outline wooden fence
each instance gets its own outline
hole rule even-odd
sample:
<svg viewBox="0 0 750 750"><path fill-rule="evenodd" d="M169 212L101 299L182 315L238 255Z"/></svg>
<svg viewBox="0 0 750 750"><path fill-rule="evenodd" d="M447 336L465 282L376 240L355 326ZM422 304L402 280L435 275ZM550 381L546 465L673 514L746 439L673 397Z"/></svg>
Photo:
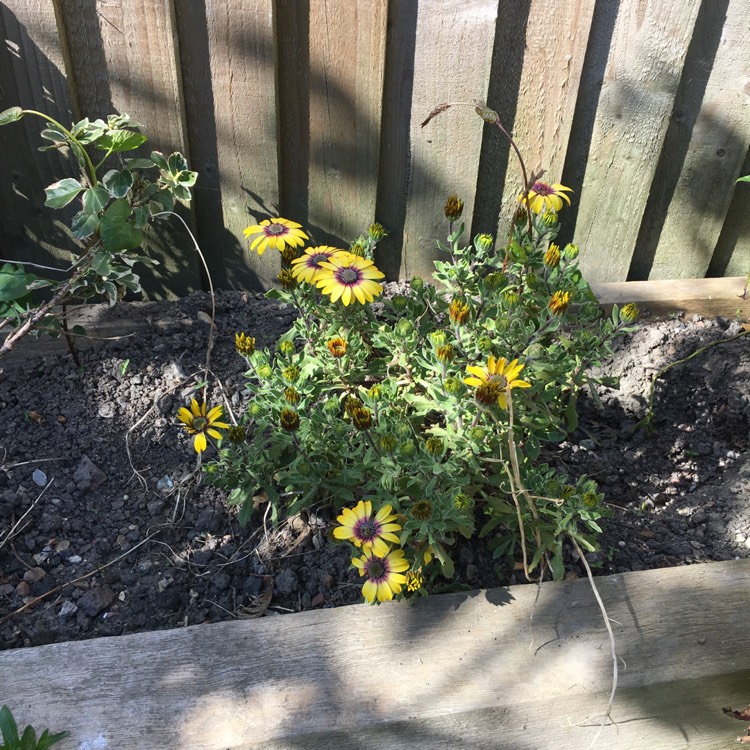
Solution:
<svg viewBox="0 0 750 750"><path fill-rule="evenodd" d="M141 122L153 148L183 151L200 174L190 217L218 287L266 287L276 278L278 258L249 254L241 229L276 213L304 223L318 243L343 245L377 219L388 229L377 261L390 278L428 275L445 227L441 209L447 195L456 192L465 200L464 217L472 233L504 231L521 181L508 144L468 107L454 107L422 128L420 124L438 103L486 99L513 133L530 166L574 189L574 205L564 213L565 237L581 245L581 266L591 281L741 275L750 270L750 184L734 185L739 174L750 173L750 0L459 0L4 0L0 5L0 109L16 104L46 112L63 121L124 111ZM40 121L25 120L0 130L0 256L52 264L66 237L43 204L43 188L70 169L58 153L38 153ZM181 294L204 285L191 242L179 228L159 232L155 250L164 263L150 286L153 297Z"/></svg>

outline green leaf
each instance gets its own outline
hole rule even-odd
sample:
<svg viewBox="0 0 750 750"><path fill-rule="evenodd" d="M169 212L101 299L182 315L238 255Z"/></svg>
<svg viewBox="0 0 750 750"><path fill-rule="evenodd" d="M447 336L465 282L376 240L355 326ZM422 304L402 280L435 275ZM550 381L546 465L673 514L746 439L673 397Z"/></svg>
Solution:
<svg viewBox="0 0 750 750"><path fill-rule="evenodd" d="M132 131L116 129L105 133L96 144L97 148L115 153L130 151L137 148L148 140L146 136Z"/></svg>
<svg viewBox="0 0 750 750"><path fill-rule="evenodd" d="M52 735L48 735L48 730L44 730L36 746L36 750L46 750L53 745L70 735L69 731L65 731Z"/></svg>
<svg viewBox="0 0 750 750"><path fill-rule="evenodd" d="M27 276L24 270L20 267L15 267L9 264L4 264L0 269L0 302L6 302L19 299L23 297L27 294Z"/></svg>
<svg viewBox="0 0 750 750"><path fill-rule="evenodd" d="M131 250L141 246L143 239L143 232L128 221L132 209L126 199L122 198L113 202L104 213L100 227L100 233L104 247L111 252L119 252L123 250Z"/></svg>
<svg viewBox="0 0 750 750"><path fill-rule="evenodd" d="M153 168L156 166L150 159L146 158L127 158L123 160L126 168L130 170L139 169L146 169Z"/></svg>
<svg viewBox="0 0 750 750"><path fill-rule="evenodd" d="M83 195L83 211L89 214L96 214L105 208L110 198L109 192L105 188L97 186L86 190Z"/></svg>
<svg viewBox="0 0 750 750"><path fill-rule="evenodd" d="M738 178L737 182L750 182L750 175L747 175L742 177ZM5 124L1 122L0 122L0 124ZM0 115L1 118L3 116L1 115Z"/></svg>
<svg viewBox="0 0 750 750"><path fill-rule="evenodd" d="M31 725L27 725L21 738L21 746L22 750L36 750L36 733L34 729Z"/></svg>
<svg viewBox="0 0 750 750"><path fill-rule="evenodd" d="M71 178L65 178L55 183L44 189L47 196L45 203L46 206L59 209L69 204L84 188L78 180Z"/></svg>
<svg viewBox="0 0 750 750"><path fill-rule="evenodd" d="M12 123L18 121L23 117L24 113L22 108L18 106L13 106L0 113L0 126Z"/></svg>
<svg viewBox="0 0 750 750"><path fill-rule="evenodd" d="M124 198L128 193L132 187L134 180L132 173L125 169L123 170L111 170L106 173L102 179L102 183L109 192L112 197L117 198Z"/></svg>
<svg viewBox="0 0 750 750"><path fill-rule="evenodd" d="M0 711L0 732L2 733L3 741L5 746L12 749L19 741L17 726L13 716L7 705L3 705Z"/></svg>
<svg viewBox="0 0 750 750"><path fill-rule="evenodd" d="M165 171L168 171L168 167L167 162L164 157L161 153L157 151L153 151L150 155L151 161L159 168Z"/></svg>
<svg viewBox="0 0 750 750"><path fill-rule="evenodd" d="M180 152L175 152L168 157L167 164L167 170L173 174L177 174L184 171L188 170L188 163L184 156Z"/></svg>
<svg viewBox="0 0 750 750"><path fill-rule="evenodd" d="M82 211L75 215L71 223L71 228L74 235L77 239L84 239L93 235L99 225L99 218L97 214L87 213Z"/></svg>

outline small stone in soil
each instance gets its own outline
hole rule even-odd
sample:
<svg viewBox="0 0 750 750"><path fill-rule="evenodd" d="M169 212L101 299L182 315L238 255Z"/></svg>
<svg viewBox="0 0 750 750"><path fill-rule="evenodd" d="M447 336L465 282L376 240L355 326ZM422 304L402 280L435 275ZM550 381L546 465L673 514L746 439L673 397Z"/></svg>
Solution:
<svg viewBox="0 0 750 750"><path fill-rule="evenodd" d="M78 601L78 606L83 613L92 618L96 617L110 606L114 600L116 595L112 589L108 586L101 586L85 592Z"/></svg>

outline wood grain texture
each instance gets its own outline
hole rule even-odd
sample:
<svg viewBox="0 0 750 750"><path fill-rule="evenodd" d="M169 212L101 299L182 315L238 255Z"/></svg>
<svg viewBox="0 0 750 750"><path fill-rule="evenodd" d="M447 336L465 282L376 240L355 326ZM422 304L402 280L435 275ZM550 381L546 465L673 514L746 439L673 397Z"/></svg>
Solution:
<svg viewBox="0 0 750 750"><path fill-rule="evenodd" d="M141 130L149 139L140 151L158 150L166 154L179 151L189 156L184 129L184 116L176 47L172 0L57 0L60 8L60 22L68 44L69 74L80 116L92 119L115 113L126 113L141 125ZM174 219L153 223L144 246L148 253L159 260L160 266L143 276L144 287L155 297L173 297L184 290L194 290L201 287L199 261L183 228Z"/></svg>
<svg viewBox="0 0 750 750"><path fill-rule="evenodd" d="M667 4L649 0L626 0L620 6L603 83L580 202L575 237L582 248L580 268L590 281L617 281L626 279L638 232L672 109L675 95L700 4L699 0L676 0Z"/></svg>
<svg viewBox="0 0 750 750"><path fill-rule="evenodd" d="M205 246L215 285L226 288L269 287L278 272L278 255L267 252L262 258L250 251L242 233L244 228L277 213L279 199L274 68L274 30L271 0L176 0L176 21L180 39L180 51L191 154L201 176L196 190L196 210L199 221L201 242Z"/></svg>
<svg viewBox="0 0 750 750"><path fill-rule="evenodd" d="M595 4L594 0L577 0L552 6L543 0L533 0L528 18L521 79L519 83L517 108L513 126L513 136L523 156L529 175L545 170L544 180L554 183L560 182L567 149ZM522 187L522 178L516 157L511 156L501 208L500 236L507 236L509 221L517 205L517 199Z"/></svg>
<svg viewBox="0 0 750 750"><path fill-rule="evenodd" d="M747 42L750 29L748 18L749 4L743 0L732 0L729 4L721 38L683 166L666 216L649 279L695 278L705 275L713 256L734 192L735 183L750 145L750 47Z"/></svg>
<svg viewBox="0 0 750 750"><path fill-rule="evenodd" d="M66 234L62 220L72 215L73 211L55 211L44 206L46 186L62 178L76 176L77 172L66 156L58 151L39 152L37 148L45 143L40 136L46 122L39 117L28 115L20 121L0 128L0 146L3 156L0 172L0 203L3 209L0 219L0 257L24 260L60 267L70 264L70 251L76 246ZM73 107L65 75L64 53L59 40L54 5L47 0L7 0L0 4L0 111L13 106L42 112L68 125L73 117Z"/></svg>
<svg viewBox="0 0 750 750"><path fill-rule="evenodd" d="M440 102L472 102L476 99L486 99L490 70L490 58L497 14L497 2L490 0L468 0L458 3L447 0L428 0L418 4L410 133L410 153L407 200L400 274L402 278L417 276L429 277L434 270L433 261L442 257L435 243L447 235L447 223L443 217L443 207L447 197L454 192L464 200L464 216L470 225L473 211L483 124L471 108L457 107L444 113L422 128L421 123Z"/></svg>
<svg viewBox="0 0 750 750"><path fill-rule="evenodd" d="M586 579L432 597L411 607L405 604L363 605L11 651L0 654L0 669L13 711L38 725L70 730L69 748L101 737L105 747L186 750L248 750L252 748L373 748L377 750L477 748L583 748L593 740L607 702L612 670L608 640L594 596ZM750 674L750 637L743 617L750 580L750 560L615 575L596 580L611 621L622 662L612 724L602 730L598 745L616 750L696 748L718 750L731 744L740 726L722 716L721 705L745 705Z"/></svg>
<svg viewBox="0 0 750 750"><path fill-rule="evenodd" d="M374 221L378 170L380 114L382 104L387 14L387 0L313 0L310 5L309 34L310 87L309 92L309 223L319 231L321 241L344 248Z"/></svg>
<svg viewBox="0 0 750 750"><path fill-rule="evenodd" d="M746 281L745 275L736 277L658 280L622 282L595 282L591 284L592 290L602 306L610 309L615 304L621 307L631 302L636 303L642 312L658 315L666 315L682 311L689 315L698 314L707 317L723 316L732 319L736 317L745 321L750 320L750 297L743 300L742 296Z"/></svg>

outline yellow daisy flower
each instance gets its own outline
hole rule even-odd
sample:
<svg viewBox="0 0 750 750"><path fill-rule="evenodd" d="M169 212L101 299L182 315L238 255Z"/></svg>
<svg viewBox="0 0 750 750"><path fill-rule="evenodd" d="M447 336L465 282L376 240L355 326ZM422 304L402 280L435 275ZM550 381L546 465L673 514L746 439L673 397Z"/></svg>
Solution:
<svg viewBox="0 0 750 750"><path fill-rule="evenodd" d="M488 405L496 402L502 409L507 409L506 389L523 388L530 388L530 383L517 378L524 367L517 359L508 363L505 358L496 359L490 354L486 367L473 365L467 366L467 371L472 377L464 378L464 383L477 389L475 396L479 402Z"/></svg>
<svg viewBox="0 0 750 750"><path fill-rule="evenodd" d="M403 586L406 582L406 576L402 573L409 568L409 564L404 557L404 552L400 548L379 556L373 555L372 551L366 551L363 556L352 560L353 565L359 570L359 575L367 578L362 588L362 593L365 599L370 603L392 600L393 596L400 593Z"/></svg>
<svg viewBox="0 0 750 750"><path fill-rule="evenodd" d="M362 304L373 301L374 297L382 294L383 286L374 280L384 278L384 274L376 268L373 261L343 251L333 256L327 261L320 263L320 267L326 271L325 275L321 275L316 284L323 294L330 295L332 303L341 300L346 307L355 300Z"/></svg>
<svg viewBox="0 0 750 750"><path fill-rule="evenodd" d="M571 192L573 190L558 183L551 184L538 180L533 185L529 191L529 208L535 213L542 214L551 209L558 213L563 206L563 202L570 204L570 200L564 191ZM526 197L522 194L519 198L519 201L524 201Z"/></svg>
<svg viewBox="0 0 750 750"><path fill-rule="evenodd" d="M401 525L392 522L398 517L391 513L392 505L385 505L373 517L372 512L372 501L361 501L352 509L344 508L337 519L341 525L335 528L333 532L335 539L348 540L367 551L373 550L375 554L384 557L390 549L385 540L398 543L399 539L394 532L400 531Z"/></svg>
<svg viewBox="0 0 750 750"><path fill-rule="evenodd" d="M327 271L320 266L320 262L326 262L336 255L345 252L344 250L329 246L319 246L312 248L305 249L304 255L295 259L291 262L293 275L296 280L312 284L318 281L322 275L326 275Z"/></svg>
<svg viewBox="0 0 750 750"><path fill-rule="evenodd" d="M218 420L222 416L223 410L222 406L217 406L208 411L205 401L199 404L193 397L190 410L184 407L179 408L177 416L179 421L183 423L189 434L194 434L194 448L197 453L203 452L207 446L206 434L217 440L222 440L223 436L216 428L228 429L229 425Z"/></svg>
<svg viewBox="0 0 750 750"><path fill-rule="evenodd" d="M256 225L249 226L242 231L247 238L257 235L250 245L251 251L256 249L261 257L267 248L273 247L282 252L286 246L301 247L309 237L301 229L301 225L286 219L279 217L265 220Z"/></svg>

